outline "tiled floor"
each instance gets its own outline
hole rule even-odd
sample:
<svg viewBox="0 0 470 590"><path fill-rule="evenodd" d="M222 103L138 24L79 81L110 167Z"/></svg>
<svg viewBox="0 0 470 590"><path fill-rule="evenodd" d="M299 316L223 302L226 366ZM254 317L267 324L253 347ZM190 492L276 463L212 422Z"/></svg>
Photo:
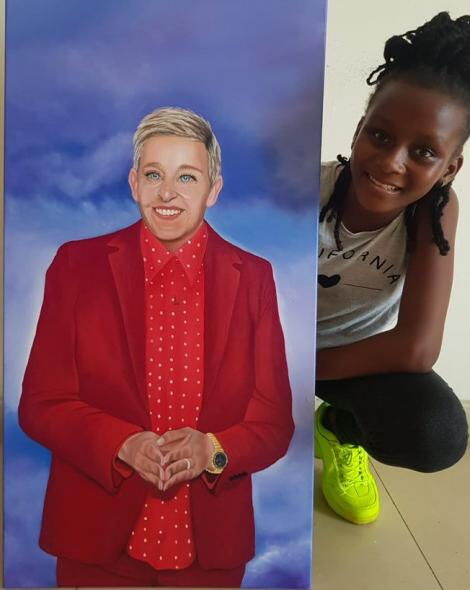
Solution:
<svg viewBox="0 0 470 590"><path fill-rule="evenodd" d="M321 462L316 460L315 471L314 585L315 590L470 590L470 449L458 464L443 472L432 474L422 474L403 469L393 468L374 462L381 498L381 516L371 525L359 526L348 523L333 513L323 498L320 486L321 476Z"/></svg>

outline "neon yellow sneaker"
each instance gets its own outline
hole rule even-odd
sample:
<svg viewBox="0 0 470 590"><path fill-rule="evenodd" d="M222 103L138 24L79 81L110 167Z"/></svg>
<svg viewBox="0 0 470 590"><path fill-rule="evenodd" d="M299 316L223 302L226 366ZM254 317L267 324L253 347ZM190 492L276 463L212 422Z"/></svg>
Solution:
<svg viewBox="0 0 470 590"><path fill-rule="evenodd" d="M315 425L315 457L323 459L322 491L327 502L336 513L345 519L356 524L367 524L373 522L379 516L379 498L377 486L374 478L368 467L368 456L365 450L360 446L348 444L340 444L336 436L322 425L322 418L329 404L323 403L316 412Z"/></svg>

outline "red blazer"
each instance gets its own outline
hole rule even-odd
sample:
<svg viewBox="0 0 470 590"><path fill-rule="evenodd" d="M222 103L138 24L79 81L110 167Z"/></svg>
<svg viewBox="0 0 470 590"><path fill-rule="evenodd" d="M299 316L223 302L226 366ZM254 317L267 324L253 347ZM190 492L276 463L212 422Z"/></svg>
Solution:
<svg viewBox="0 0 470 590"><path fill-rule="evenodd" d="M124 440L137 431L150 430L144 374L144 274L139 241L139 222L114 234L63 244L47 272L44 300L24 380L19 410L20 424L27 434L52 451L52 461L44 508L40 545L48 553L84 562L103 564L114 561L126 548L128 538L143 505L149 486L135 473L124 480L113 467L113 461ZM210 229L205 259L205 383L198 429L204 432L214 432L229 456L229 463L212 490L200 477L190 482L195 541L199 563L205 568L234 568L254 556L254 527L250 474L268 467L286 453L293 431L290 389L272 271L268 262L233 246Z"/></svg>

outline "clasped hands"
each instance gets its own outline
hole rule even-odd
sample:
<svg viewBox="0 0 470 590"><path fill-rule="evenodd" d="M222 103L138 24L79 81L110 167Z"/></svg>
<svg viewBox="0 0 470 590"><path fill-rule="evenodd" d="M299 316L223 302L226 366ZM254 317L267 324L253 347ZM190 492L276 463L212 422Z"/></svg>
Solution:
<svg viewBox="0 0 470 590"><path fill-rule="evenodd" d="M131 467L146 481L156 486L158 490L165 491L177 484L196 478L209 466L213 452L213 444L209 437L205 434L189 427L169 431L161 436L149 431L134 434L125 441L118 454L119 458Z"/></svg>

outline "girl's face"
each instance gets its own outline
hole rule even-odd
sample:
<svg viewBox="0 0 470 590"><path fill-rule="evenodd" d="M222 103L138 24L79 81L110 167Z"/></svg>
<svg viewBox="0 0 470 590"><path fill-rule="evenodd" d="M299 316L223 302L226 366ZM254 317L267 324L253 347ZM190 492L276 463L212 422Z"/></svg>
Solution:
<svg viewBox="0 0 470 590"><path fill-rule="evenodd" d="M421 198L438 182L449 183L463 164L460 149L467 113L463 105L443 93L419 87L403 81L389 81L373 100L358 128L353 142L351 160L352 181L345 206L344 221L352 231L378 228L388 223L410 204Z"/></svg>

